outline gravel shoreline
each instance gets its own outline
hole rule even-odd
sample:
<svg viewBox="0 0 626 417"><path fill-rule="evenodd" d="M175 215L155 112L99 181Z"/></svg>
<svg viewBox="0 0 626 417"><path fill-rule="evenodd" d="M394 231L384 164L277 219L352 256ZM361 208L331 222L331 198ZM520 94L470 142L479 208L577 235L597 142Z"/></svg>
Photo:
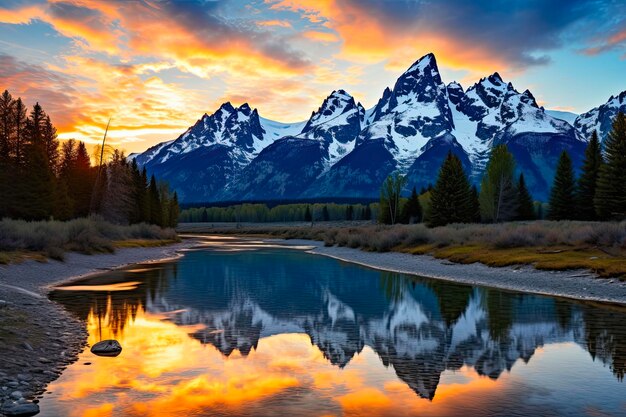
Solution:
<svg viewBox="0 0 626 417"><path fill-rule="evenodd" d="M179 251L196 245L193 239L181 243L160 247L119 249L113 254L86 255L75 253L68 253L64 262L50 261L43 263L30 260L20 264L0 265L0 415L30 415L38 409L36 404L50 382L54 381L68 365L76 361L80 352L86 347L88 335L84 324L59 305L49 300L47 294L53 286L99 272L123 267L131 264L157 261L180 256Z"/></svg>
<svg viewBox="0 0 626 417"><path fill-rule="evenodd" d="M590 271L580 270L554 271L542 271L527 265L521 265L517 267L490 267L480 263L468 264L459 264L425 255L415 255L393 252L367 252L357 249L342 247L325 247L321 242L305 240L281 240L282 243L315 246L310 253L334 258L343 261L363 265L371 268L472 285L484 286L493 288L580 300L626 305L626 283L617 279L599 278Z"/></svg>
<svg viewBox="0 0 626 417"><path fill-rule="evenodd" d="M0 267L0 344L2 351L0 358L0 415L14 415L7 411L25 410L38 402L49 383L55 380L68 365L76 361L79 353L85 348L88 336L84 324L60 306L47 298L47 294L53 286L96 273L138 263L160 261L181 256L180 251L198 245L197 239L190 239L177 244L161 247L120 249L114 254L87 255L68 253L65 262L51 261L44 263L33 261ZM377 253L342 247L326 247L319 241L301 240L262 239L269 242L279 242L286 245L299 245L312 247L308 252L372 268L467 284L589 301L612 303L626 305L626 283L613 279L601 279L587 271L541 271L528 266L494 268L479 264L457 264L425 255L413 255L393 252Z"/></svg>

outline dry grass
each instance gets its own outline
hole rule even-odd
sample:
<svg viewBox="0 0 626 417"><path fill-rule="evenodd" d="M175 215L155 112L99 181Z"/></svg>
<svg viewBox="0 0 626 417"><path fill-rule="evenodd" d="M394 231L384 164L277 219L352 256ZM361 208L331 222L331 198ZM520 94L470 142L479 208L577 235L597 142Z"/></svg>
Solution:
<svg viewBox="0 0 626 417"><path fill-rule="evenodd" d="M29 258L41 259L48 258L63 260L65 252L71 251L89 254L114 252L116 247L159 246L177 240L177 235L173 229L162 229L155 225L139 224L127 226L111 224L98 217L94 217L77 219L65 222L55 221L47 221L29 222L21 220L4 219L0 221L0 263L6 263L19 262Z"/></svg>
<svg viewBox="0 0 626 417"><path fill-rule="evenodd" d="M546 270L588 269L603 277L618 277L626 280L626 222L562 222L537 221L533 222L516 222L501 224L460 224L430 229L422 225L361 225L349 227L294 227L266 226L244 227L237 229L220 228L203 230L203 232L263 235L291 239L308 239L324 241L327 246L336 245L378 252L395 251L416 254L428 254L460 263L471 263L478 262L492 266L506 266L528 264Z"/></svg>
<svg viewBox="0 0 626 417"><path fill-rule="evenodd" d="M129 240L114 241L112 245L116 248L135 248L140 247L144 248L151 247L159 247L168 245L179 242L179 239L162 239L158 240L152 239L127 239Z"/></svg>

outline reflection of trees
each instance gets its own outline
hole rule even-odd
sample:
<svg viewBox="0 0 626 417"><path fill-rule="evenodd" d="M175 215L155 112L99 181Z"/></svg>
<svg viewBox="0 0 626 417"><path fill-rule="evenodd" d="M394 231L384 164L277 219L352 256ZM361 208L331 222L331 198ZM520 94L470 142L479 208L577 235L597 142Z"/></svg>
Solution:
<svg viewBox="0 0 626 417"><path fill-rule="evenodd" d="M470 302L472 295L474 289L470 286L457 284L435 280L431 280L427 285L437 296L442 317L447 326L453 326L466 310Z"/></svg>
<svg viewBox="0 0 626 417"><path fill-rule="evenodd" d="M122 291L89 291L55 290L50 293L50 298L60 303L81 320L86 321L91 312L94 316L98 324L98 332L102 334L102 329L107 328L115 335L121 334L129 321L134 320L140 307L145 306L148 297L154 298L166 292L172 280L175 280L177 273L176 263L164 263L146 265L146 270L138 273L121 270L89 278L83 281L73 283L70 285L107 285L132 281L137 281L141 282L135 289Z"/></svg>
<svg viewBox="0 0 626 417"><path fill-rule="evenodd" d="M408 288L411 281L406 275L388 271L380 271L380 282L381 288L388 300L392 302L400 300L405 292Z"/></svg>
<svg viewBox="0 0 626 417"><path fill-rule="evenodd" d="M516 296L511 293L490 289L485 290L485 307L488 315L489 331L492 338L499 342L505 342L508 336L513 321L512 308L512 304Z"/></svg>
<svg viewBox="0 0 626 417"><path fill-rule="evenodd" d="M604 364L608 364L611 370L619 381L623 381L626 371L626 313L619 311L609 311L592 307L584 307L584 321L586 341L586 348L594 360L598 357Z"/></svg>

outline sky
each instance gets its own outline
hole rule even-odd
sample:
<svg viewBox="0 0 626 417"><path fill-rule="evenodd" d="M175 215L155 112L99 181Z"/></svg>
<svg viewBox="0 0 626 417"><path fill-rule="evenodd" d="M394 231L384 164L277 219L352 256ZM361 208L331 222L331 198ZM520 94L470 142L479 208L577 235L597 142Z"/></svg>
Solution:
<svg viewBox="0 0 626 417"><path fill-rule="evenodd" d="M626 90L626 1L554 0L199 0L178 1L142 0L1 0L0 5L0 86L31 105L38 101L51 116L62 139L74 138L94 144L100 140L110 117L109 143L129 152L141 151L160 141L174 139L205 113L212 113L226 100L237 106L247 102L265 118L285 122L305 121L332 90L345 89L367 108L374 106L387 86L392 87L396 79L420 57L430 52L435 53L444 82L458 81L466 88L495 71L521 91L529 88L541 106L580 113L606 102L609 97Z"/></svg>

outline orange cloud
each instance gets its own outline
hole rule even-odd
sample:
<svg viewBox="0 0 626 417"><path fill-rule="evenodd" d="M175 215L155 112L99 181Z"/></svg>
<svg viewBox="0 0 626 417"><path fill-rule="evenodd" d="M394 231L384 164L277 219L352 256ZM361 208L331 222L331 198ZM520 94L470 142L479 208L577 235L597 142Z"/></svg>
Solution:
<svg viewBox="0 0 626 417"><path fill-rule="evenodd" d="M613 34L604 40L601 40L601 44L597 46L588 48L583 50L583 53L587 55L596 55L614 48L623 43L626 42L626 29Z"/></svg>
<svg viewBox="0 0 626 417"><path fill-rule="evenodd" d="M26 24L38 20L51 24L61 35L75 40L79 46L111 54L116 54L120 52L121 44L121 32L113 26L113 22L110 15L116 10L106 4L104 9L109 15L102 13L96 9L87 7L79 2L68 2L52 0L48 3L34 6L26 6L15 9L0 9L0 22L14 24Z"/></svg>
<svg viewBox="0 0 626 417"><path fill-rule="evenodd" d="M385 69L395 73L403 71L419 57L429 52L435 53L441 66L456 70L468 70L473 74L470 78L475 79L497 70L501 71L514 71L512 65L502 56L496 53L486 45L481 45L471 39L465 39L453 36L443 25L439 30L425 25L391 25L365 7L358 7L358 2L351 2L332 0L315 1L311 0L265 0L273 10L288 10L300 13L302 17L315 16L319 19L328 22L324 25L335 31L342 42L339 58L362 64L386 63Z"/></svg>
<svg viewBox="0 0 626 417"><path fill-rule="evenodd" d="M338 42L339 38L334 34L329 32L311 31L307 31L302 34L303 38L304 37L311 40L319 42L328 43Z"/></svg>
<svg viewBox="0 0 626 417"><path fill-rule="evenodd" d="M288 21L284 20L264 20L266 21L261 21L257 23L260 26L274 26L288 28L292 28L292 24Z"/></svg>

